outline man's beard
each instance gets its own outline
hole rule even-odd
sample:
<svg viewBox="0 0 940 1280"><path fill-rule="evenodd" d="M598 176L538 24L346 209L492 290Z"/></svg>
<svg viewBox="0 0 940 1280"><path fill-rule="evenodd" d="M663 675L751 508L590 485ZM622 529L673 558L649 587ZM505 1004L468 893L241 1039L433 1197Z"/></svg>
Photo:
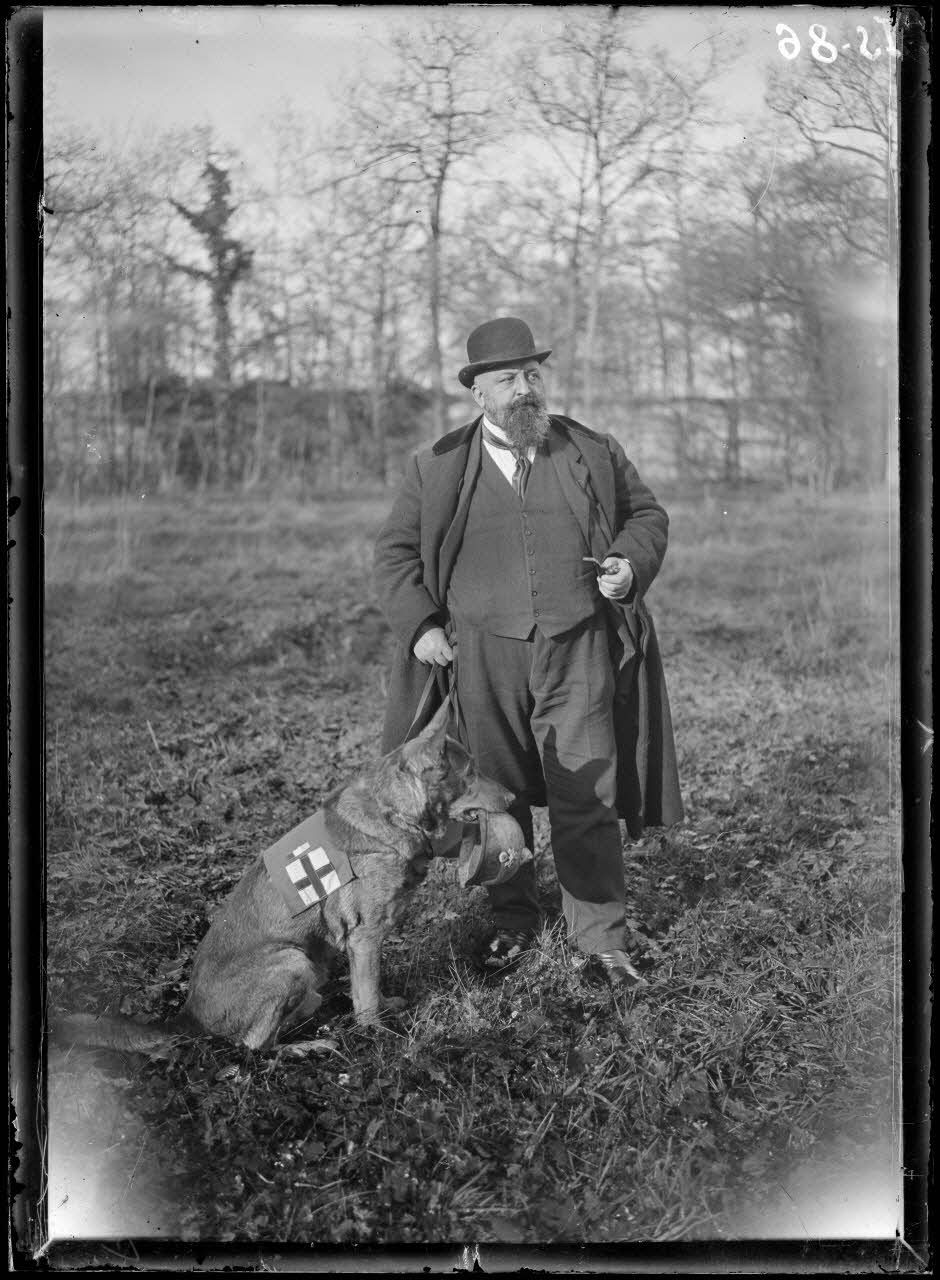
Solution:
<svg viewBox="0 0 940 1280"><path fill-rule="evenodd" d="M534 395L528 395L514 403L494 421L503 430L514 447L523 450L533 446L537 447L546 440L550 426L550 418L542 403Z"/></svg>

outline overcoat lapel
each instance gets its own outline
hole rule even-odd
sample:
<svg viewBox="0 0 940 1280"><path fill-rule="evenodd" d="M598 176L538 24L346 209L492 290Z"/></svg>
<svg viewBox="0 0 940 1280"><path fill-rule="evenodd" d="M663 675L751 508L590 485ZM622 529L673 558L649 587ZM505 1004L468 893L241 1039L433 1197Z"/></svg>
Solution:
<svg viewBox="0 0 940 1280"><path fill-rule="evenodd" d="M449 467L458 472L457 483L458 487L456 507L442 539L438 559L438 588L442 605L446 599L449 582L460 547L466 525L470 503L480 470L482 434L480 430L474 430L465 444L457 447L447 459Z"/></svg>
<svg viewBox="0 0 940 1280"><path fill-rule="evenodd" d="M606 507L600 496L610 490L610 507L613 507L613 485L605 483L611 469L608 457L592 459L595 463L593 474L579 445L566 433L553 426L549 440L549 455L553 463L564 495L594 556L601 559L613 540L613 510Z"/></svg>

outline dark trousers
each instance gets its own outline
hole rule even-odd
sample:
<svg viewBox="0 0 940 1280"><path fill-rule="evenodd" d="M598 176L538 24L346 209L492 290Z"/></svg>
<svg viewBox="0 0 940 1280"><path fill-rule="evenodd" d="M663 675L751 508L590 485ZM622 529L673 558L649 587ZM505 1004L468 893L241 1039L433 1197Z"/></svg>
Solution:
<svg viewBox="0 0 940 1280"><path fill-rule="evenodd" d="M616 749L612 711L614 683L604 616L596 615L559 637L549 638L536 631L530 641L498 637L468 626L455 617L457 646L457 693L469 745L479 769L516 793L512 811L532 848L531 803L545 792L556 872L561 888L569 941L586 954L624 947L625 891L621 837L616 808ZM511 929L535 929L539 919L534 864L527 865L512 880L489 891L496 926Z"/></svg>

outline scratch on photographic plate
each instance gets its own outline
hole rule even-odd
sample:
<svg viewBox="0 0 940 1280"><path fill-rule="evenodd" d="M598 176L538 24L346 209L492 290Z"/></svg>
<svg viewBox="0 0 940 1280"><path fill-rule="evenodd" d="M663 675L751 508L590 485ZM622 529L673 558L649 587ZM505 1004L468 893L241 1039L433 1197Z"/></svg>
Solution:
<svg viewBox="0 0 940 1280"><path fill-rule="evenodd" d="M759 205L769 189L772 181L775 169L777 150L777 140L775 135L774 142L774 147L771 164L770 172L765 186L756 202L749 212L753 213Z"/></svg>

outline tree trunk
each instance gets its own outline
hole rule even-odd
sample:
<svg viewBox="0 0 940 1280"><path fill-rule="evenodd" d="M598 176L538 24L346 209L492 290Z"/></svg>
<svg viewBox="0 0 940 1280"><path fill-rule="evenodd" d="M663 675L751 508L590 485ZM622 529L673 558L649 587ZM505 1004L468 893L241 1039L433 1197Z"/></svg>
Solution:
<svg viewBox="0 0 940 1280"><path fill-rule="evenodd" d="M384 484L387 476L387 458L385 413L386 383L387 376L385 354L386 272L384 257L378 263L379 276L375 307L373 312L371 330L370 391L372 454L369 463L371 472Z"/></svg>
<svg viewBox="0 0 940 1280"><path fill-rule="evenodd" d="M145 477L148 473L151 452L155 410L155 404L157 380L155 373L151 370L148 378L142 437L142 468Z"/></svg>
<svg viewBox="0 0 940 1280"><path fill-rule="evenodd" d="M822 492L828 493L831 489L836 469L835 447L837 443L835 426L832 415L826 367L827 351L823 324L814 299L810 297L806 301L805 309L808 337L809 365L813 388L811 403L816 407L818 414L818 430L814 433L822 451L821 484Z"/></svg>
<svg viewBox="0 0 940 1280"><path fill-rule="evenodd" d="M573 246L569 272L569 278L565 332L567 336L567 347L561 363L563 390L563 414L570 417L574 400L574 388L579 348L578 335L578 326L580 307L580 247L577 243Z"/></svg>
<svg viewBox="0 0 940 1280"><path fill-rule="evenodd" d="M229 311L229 291L225 282L216 277L211 282L215 340L214 363L214 379L220 387L228 387L231 383L231 350L232 326Z"/></svg>
<svg viewBox="0 0 940 1280"><path fill-rule="evenodd" d="M578 202L575 214L575 223L569 263L569 271L566 328L567 349L562 363L563 393L563 412L565 416L570 416L574 401L576 372L580 347L579 338L579 322L582 302L581 291L582 247L584 228L584 213L586 198L586 172L589 150L589 144L586 139L582 153L579 180Z"/></svg>
<svg viewBox="0 0 940 1280"><path fill-rule="evenodd" d="M668 414L673 426L673 463L677 477L685 478L688 468L687 445L685 437L685 425L681 410L674 406L670 411L669 406L673 399L670 383L669 344L659 296L649 281L646 265L641 260L641 275L655 321L657 331L660 361L661 391L664 412Z"/></svg>
<svg viewBox="0 0 940 1280"><path fill-rule="evenodd" d="M326 353L328 366L327 375L328 468L330 489L337 493L343 486L343 462L345 442L345 417L340 403L342 391L338 383L337 372L337 361L335 357L333 339L329 335L326 345Z"/></svg>
<svg viewBox="0 0 940 1280"><path fill-rule="evenodd" d="M740 442L740 399L737 363L734 353L734 335L729 331L726 335L728 344L728 351L732 397L725 404L727 427L724 478L729 485L736 487L739 483L741 475Z"/></svg>
<svg viewBox="0 0 940 1280"><path fill-rule="evenodd" d="M343 451L341 435L341 415L339 407L339 391L332 383L328 389L327 404L329 474L330 489L337 493L342 487L342 463Z"/></svg>
<svg viewBox="0 0 940 1280"><path fill-rule="evenodd" d="M178 478L179 454L183 433L189 421L189 411L192 393L192 383L188 382L173 432L168 443L168 447L164 455L161 467L160 484L161 491L174 490Z"/></svg>
<svg viewBox="0 0 940 1280"><path fill-rule="evenodd" d="M725 481L733 488L738 486L741 476L739 423L740 425L740 406L736 398L726 401L727 427L726 448L724 474Z"/></svg>
<svg viewBox="0 0 940 1280"><path fill-rule="evenodd" d="M603 266L604 243L606 227L603 218L599 224L593 247L593 258L588 289L585 328L585 340L582 355L582 397L583 411L586 422L590 424L594 413L595 367L601 281Z"/></svg>
<svg viewBox="0 0 940 1280"><path fill-rule="evenodd" d="M441 209L444 185L444 174L442 173L435 184L432 199L429 247L429 296L431 323L431 373L432 423L435 436L441 436L446 430L446 405L443 382L443 361L441 339L441 244L442 234Z"/></svg>
<svg viewBox="0 0 940 1280"><path fill-rule="evenodd" d="M766 392L765 351L765 328L762 293L762 246L755 196L751 224L752 273L751 302L753 328L752 385L754 398L762 405ZM748 192L748 199L752 200L752 194Z"/></svg>
<svg viewBox="0 0 940 1280"><path fill-rule="evenodd" d="M226 488L232 480L232 444L234 433L234 426L231 413L231 383L217 383L213 391L213 412L212 429L213 437L211 442L210 457L214 457L215 480Z"/></svg>
<svg viewBox="0 0 940 1280"><path fill-rule="evenodd" d="M97 478L100 484L103 470L108 493L115 492L116 443L114 429L114 409L111 390L109 345L110 341L110 332L102 333L100 325L96 329L96 397L98 404L97 421L94 434L104 447L105 459L103 468L99 468ZM99 460L102 453L99 449Z"/></svg>
<svg viewBox="0 0 940 1280"><path fill-rule="evenodd" d="M674 203L678 241L683 304L681 323L685 406L679 413L684 444L686 473L689 469L689 434L688 415L696 393L696 376L694 330L692 318L693 308L689 286L690 272L687 234L680 213L681 203L678 197Z"/></svg>
<svg viewBox="0 0 940 1280"><path fill-rule="evenodd" d="M266 411L265 380L263 374L256 381L255 430L250 454L244 461L242 487L246 491L254 487L261 477L263 469L263 458L266 428Z"/></svg>

